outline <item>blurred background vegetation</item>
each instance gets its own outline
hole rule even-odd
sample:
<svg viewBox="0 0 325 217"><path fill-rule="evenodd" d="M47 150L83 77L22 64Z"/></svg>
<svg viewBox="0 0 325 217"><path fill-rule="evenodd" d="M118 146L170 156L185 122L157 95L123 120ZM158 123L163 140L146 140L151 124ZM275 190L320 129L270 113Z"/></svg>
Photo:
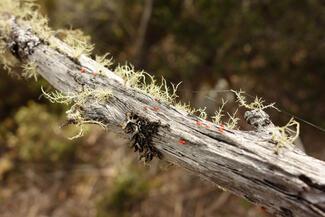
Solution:
<svg viewBox="0 0 325 217"><path fill-rule="evenodd" d="M163 76L174 83L183 82L179 91L180 99L197 107L207 107L208 113L213 113L220 104L222 97L230 100L234 98L219 91L226 89L242 89L253 95L261 96L268 102L276 102L280 108L325 128L325 2L321 0L283 0L279 1L263 0L96 0L39 0L42 12L50 17L50 26L56 29L63 28L80 29L90 36L96 47L94 53L99 54L110 52L116 63L128 62L158 77ZM0 216L82 216L112 217L122 216L268 216L262 209L215 187L201 179L165 162L154 161L149 165L143 165L127 147L126 142L100 129L91 128L85 137L73 141L66 139L78 131L73 127L59 128L65 119L65 107L51 104L41 96L40 86L48 85L43 81L36 83L32 80L26 81L10 76L1 68L0 80ZM301 139L308 154L325 161L325 133L302 122ZM272 119L279 124L285 123L291 116L285 113L272 113ZM233 109L231 102L226 111Z"/></svg>

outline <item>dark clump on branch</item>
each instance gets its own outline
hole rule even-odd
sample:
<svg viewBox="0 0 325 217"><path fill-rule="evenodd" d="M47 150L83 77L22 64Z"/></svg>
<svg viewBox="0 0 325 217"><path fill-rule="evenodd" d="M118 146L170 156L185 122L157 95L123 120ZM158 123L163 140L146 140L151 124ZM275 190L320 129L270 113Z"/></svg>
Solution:
<svg viewBox="0 0 325 217"><path fill-rule="evenodd" d="M36 36L32 32L29 28L25 31L17 28L16 30L15 27L11 33L11 41L9 41L8 45L10 50L14 56L15 56L19 59L23 59L27 57L29 55L33 53L33 49L40 44L41 44L42 40L41 40Z"/></svg>
<svg viewBox="0 0 325 217"><path fill-rule="evenodd" d="M123 127L124 131L129 135L131 140L132 140L132 144L131 148L134 148L134 151L141 153L140 159L144 158L146 163L150 161L155 157L161 158L162 156L161 152L154 146L152 141L153 135L157 134L159 128L161 124L158 122L151 122L147 119L139 116L133 113L126 113L126 121Z"/></svg>

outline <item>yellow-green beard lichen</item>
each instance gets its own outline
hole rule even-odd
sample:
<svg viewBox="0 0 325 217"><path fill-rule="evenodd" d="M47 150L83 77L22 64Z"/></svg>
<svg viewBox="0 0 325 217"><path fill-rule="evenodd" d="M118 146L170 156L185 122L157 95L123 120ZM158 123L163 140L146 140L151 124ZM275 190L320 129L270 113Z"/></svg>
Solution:
<svg viewBox="0 0 325 217"><path fill-rule="evenodd" d="M108 58L110 59L106 58L110 55L110 53L106 53L103 55L96 55L95 57L95 61L104 67L108 68L113 65L113 61L112 59L114 58Z"/></svg>
<svg viewBox="0 0 325 217"><path fill-rule="evenodd" d="M56 36L67 44L72 48L72 54L71 54L73 58L79 58L82 54L88 56L90 55L94 48L94 45L90 43L90 36L85 35L82 31L77 29L78 30L57 30L56 32Z"/></svg>
<svg viewBox="0 0 325 217"><path fill-rule="evenodd" d="M114 72L118 75L123 78L127 87L135 88L144 92L152 96L156 99L160 101L164 102L168 104L174 104L177 97L178 97L176 93L178 87L180 83L176 85L172 84L169 86L164 78L161 79L161 84L159 85L155 77L143 71L136 71L132 65L120 65L115 68Z"/></svg>
<svg viewBox="0 0 325 217"><path fill-rule="evenodd" d="M9 36L10 32L10 28L8 24L4 20L0 20L0 43L0 63L2 66L4 70L8 71L8 73L11 73L12 67L16 66L18 62L18 60L9 52L8 47L8 46L5 40ZM0 15L1 17L1 13Z"/></svg>
<svg viewBox="0 0 325 217"><path fill-rule="evenodd" d="M75 94L64 94L60 92L56 91L49 93L45 92L42 88L43 95L53 103L59 103L69 105L73 104L70 109L66 112L67 114L68 122L75 124L79 127L79 133L74 136L68 139L75 139L80 137L84 135L84 130L85 132L84 125L87 124L95 124L100 126L106 130L106 125L98 121L88 120L85 119L80 109L82 107L88 102L91 101L91 103L103 103L107 102L112 95L111 91L107 89L97 89L93 90L91 89L87 89L79 93Z"/></svg>
<svg viewBox="0 0 325 217"><path fill-rule="evenodd" d="M10 13L10 16L14 17L18 23L31 28L33 32L37 34L41 38L45 40L49 38L53 33L48 26L48 19L44 16L39 13L39 5L37 5L35 0L0 0L0 16L4 16L6 14ZM0 26L1 32L3 30L5 22Z"/></svg>
<svg viewBox="0 0 325 217"><path fill-rule="evenodd" d="M223 111L225 104L226 106L227 101L224 101L224 99L222 99L222 103L221 105L215 113L213 117L212 115L212 121L217 124L219 125L222 124L222 119L224 116Z"/></svg>
<svg viewBox="0 0 325 217"><path fill-rule="evenodd" d="M118 75L123 78L127 87L135 88L152 96L157 100L161 102L167 103L167 104L175 106L175 108L183 110L189 114L193 114L198 115L199 118L203 119L207 119L206 108L200 108L196 109L192 108L189 104L179 102L175 102L178 97L176 93L178 88L181 83L176 85L172 83L168 84L166 80L162 77L160 84L158 83L157 79L153 76L143 71L135 71L134 67L129 64L124 65L119 65L115 68L114 72Z"/></svg>
<svg viewBox="0 0 325 217"><path fill-rule="evenodd" d="M38 12L39 6L35 4L35 0L18 1L20 0L2 0L0 3L0 13L6 13L10 10L11 15L17 18L17 22L26 26L30 26L32 31L42 39L49 42L51 47L61 50L53 38L54 32L48 26L48 20ZM135 72L133 66L129 65L118 66L114 72L124 78L126 85L140 90L151 95L158 100L169 104L177 106L175 101L178 96L176 93L178 85L170 84L172 85L167 85L167 81L163 78L160 84L158 84L157 79L143 71ZM57 30L55 35L69 45L71 48L72 53L65 53L74 58L79 58L81 54L89 56L94 46L90 44L90 37L86 36L79 30ZM99 67L97 70L100 75L104 67L108 67L112 65L111 59L106 59L108 53L103 56L96 56L96 60L103 68ZM200 117L205 119L207 116L204 109L191 109L189 105L180 106L189 113L197 113ZM28 77L35 77L36 73L29 73L31 69L31 65L25 65L25 74ZM2 26L0 22L0 28L2 32L6 31L9 35L10 30L4 21ZM3 58L3 63L5 68L9 68L12 63L5 58ZM4 42L3 44L4 48L6 45Z"/></svg>
<svg viewBox="0 0 325 217"><path fill-rule="evenodd" d="M51 46L60 50L70 57L78 58L82 55L90 55L91 51L93 50L94 46L90 44L90 38L86 36L79 30L60 30L56 32L56 35L69 45L71 46L71 53L61 50L53 38L54 33L48 26L48 19L39 13L39 6L35 4L35 0L0 0L0 16L8 16L8 13L16 19L17 23L30 28L39 38L50 43ZM136 88L150 95L159 101L172 105L190 114L196 114L203 119L207 119L207 114L204 109L193 109L190 105L178 102L176 102L178 85L168 85L164 77L159 85L157 79L143 71L135 71L133 66L129 65L119 66L113 71L125 80L125 85L129 87ZM101 125L101 123L94 121L88 121L83 119L77 107L84 104L90 98L98 103L107 100L110 96L110 91L106 90L86 90L76 94L66 95L56 92L51 94L43 93L53 102L68 104L74 104L67 113L69 117L75 119L78 125L82 125L86 123L95 123ZM276 147L282 147L294 141L299 135L299 123L292 119L288 124L283 127L274 127L273 140L279 145ZM17 62L12 55L7 55L8 50L6 40L9 36L11 29L6 20L0 20L0 30L1 34L0 43L0 60L4 68L8 70ZM267 108L271 108L278 109L272 104L264 106L262 99L256 97L254 101L250 103L247 102L242 91L237 92L233 91L237 97L240 106L244 107L250 110L258 109L263 110ZM33 77L37 81L35 64L30 62L24 65L24 75L29 78ZM106 58L107 54L101 57L96 55L96 59L102 67L97 68L99 74L104 67L108 67L112 65L112 61ZM229 118L226 124L227 128L236 128L238 120L235 116L236 112L232 115L228 114ZM221 118L223 117L222 110L224 106L224 101L223 104L211 119L216 123L221 125ZM79 134L83 134L83 128ZM295 126L295 130L290 129Z"/></svg>
<svg viewBox="0 0 325 217"><path fill-rule="evenodd" d="M240 119L237 117L236 117L238 110L237 108L232 114L231 114L227 112L227 116L228 118L227 122L223 123L222 120L224 116L225 116L223 112L224 108L224 107L227 103L228 102L223 99L222 98L222 103L221 105L212 117L212 122L217 124L219 125L224 124L226 128L231 129L235 129L238 127L238 123Z"/></svg>
<svg viewBox="0 0 325 217"><path fill-rule="evenodd" d="M225 124L225 126L229 129L236 129L238 127L238 123L240 119L237 117L236 116L236 115L238 111L238 109L236 109L236 111L232 114L227 113L228 117L228 121Z"/></svg>
<svg viewBox="0 0 325 217"><path fill-rule="evenodd" d="M194 114L197 114L199 118L206 120L208 116L206 112L206 107L202 108L194 109Z"/></svg>
<svg viewBox="0 0 325 217"><path fill-rule="evenodd" d="M30 61L22 65L23 71L22 76L28 79L30 78L34 78L36 82L37 80L38 73L37 70L37 65L33 62Z"/></svg>
<svg viewBox="0 0 325 217"><path fill-rule="evenodd" d="M0 41L0 61L4 69L10 72L12 67L17 65L18 61L8 50L7 40L9 37L11 32L11 28L8 22L10 18L14 18L17 23L29 28L40 38L44 40L48 39L52 34L52 32L48 26L48 21L46 17L42 16L39 12L39 7L34 0L0 0L0 17L5 18L0 20L0 30L1 34ZM25 73L29 77L30 73L28 73L28 69ZM32 77L36 78L34 75Z"/></svg>
<svg viewBox="0 0 325 217"><path fill-rule="evenodd" d="M189 114L194 114L195 110L194 112L194 109L192 109L190 104L182 102L177 102L174 106L176 109L186 112Z"/></svg>
<svg viewBox="0 0 325 217"><path fill-rule="evenodd" d="M16 22L22 26L27 27L34 33L42 40L50 43L50 47L57 48L61 47L57 45L56 40L53 40L54 32L48 26L48 19L39 12L39 6L36 2L36 0L0 0L0 16L7 16L14 17ZM55 32L59 38L72 47L71 52L73 53L65 53L73 58L79 58L83 54L87 56L90 55L94 47L90 42L90 37L85 35L79 30L59 30ZM8 38L11 30L5 19L0 22L0 31L3 37L0 39ZM8 61L2 61L6 68L9 66ZM65 52L60 49L60 51Z"/></svg>
<svg viewBox="0 0 325 217"><path fill-rule="evenodd" d="M277 144L275 152L278 153L280 148L288 146L292 144L294 144L295 140L299 137L300 131L300 124L293 118L291 118L289 122L284 126L280 127L278 126L274 126L274 127L270 129L272 136L272 140ZM250 110L259 110L263 111L267 108L272 108L278 110L276 111L280 111L279 109L275 107L275 103L274 103L267 105L263 105L264 101L260 98L256 97L253 102L249 103L247 101L245 97L244 95L243 97L244 92L240 90L241 91L236 91L232 90L232 91L236 96L240 106L244 107Z"/></svg>
<svg viewBox="0 0 325 217"><path fill-rule="evenodd" d="M294 144L294 143L299 136L300 132L300 123L295 120L292 117L290 120L285 126L281 127L275 127L274 131L273 129L272 132L272 139L276 144L276 148L275 152L278 153L280 149L289 145Z"/></svg>
<svg viewBox="0 0 325 217"><path fill-rule="evenodd" d="M239 106L244 107L250 110L258 109L259 110L264 110L267 108L272 108L278 111L280 110L274 106L275 104L276 103L272 103L267 105L263 105L264 101L262 98L255 97L254 101L250 103L248 103L245 96L243 95L245 92L241 90L237 91L233 90L230 90L236 95L237 101L239 104Z"/></svg>

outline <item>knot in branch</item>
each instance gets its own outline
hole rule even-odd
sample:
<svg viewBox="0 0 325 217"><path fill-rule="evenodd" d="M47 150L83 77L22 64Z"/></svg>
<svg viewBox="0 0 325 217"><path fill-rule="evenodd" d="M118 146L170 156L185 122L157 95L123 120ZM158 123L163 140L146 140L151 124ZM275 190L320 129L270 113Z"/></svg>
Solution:
<svg viewBox="0 0 325 217"><path fill-rule="evenodd" d="M244 115L244 117L247 123L255 128L258 132L262 132L269 131L270 128L274 128L274 124L271 122L270 117L266 112L261 109L253 109L255 110L246 111Z"/></svg>
<svg viewBox="0 0 325 217"><path fill-rule="evenodd" d="M14 56L21 60L32 54L34 52L34 48L41 44L41 40L34 34L32 33L31 29L27 29L17 28L16 25L13 25L8 44L10 50Z"/></svg>

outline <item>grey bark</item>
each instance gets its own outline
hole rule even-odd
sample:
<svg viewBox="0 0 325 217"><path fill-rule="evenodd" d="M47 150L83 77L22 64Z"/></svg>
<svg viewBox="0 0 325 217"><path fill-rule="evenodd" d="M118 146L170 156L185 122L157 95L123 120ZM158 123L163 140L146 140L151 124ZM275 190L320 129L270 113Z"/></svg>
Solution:
<svg viewBox="0 0 325 217"><path fill-rule="evenodd" d="M90 73L80 73L80 67L86 67L91 71L96 71L100 66L94 60L82 55L79 59L71 58L67 53L73 49L58 40L60 49L53 49L29 31L19 26L11 19L12 32L9 38L5 38L13 53L22 61L30 60L36 63L40 75L58 90L66 94L77 93L85 89L107 89L111 91L112 95L109 100L104 102L89 98L86 104L79 109L87 120L98 121L106 125L110 131L117 133L126 138L129 137L121 127L126 121L127 113L131 112L150 122L159 124L158 132L152 136L154 147L162 154L163 158L202 177L231 192L265 208L271 213L283 216L312 216L310 217L325 216L325 163L307 155L299 150L289 147L282 150L278 156L274 152L275 145L267 134L260 132L248 132L226 129L220 130L220 126L188 114L158 100L139 90L127 87L122 79L107 68L103 69L103 75L94 76ZM198 126L197 121L201 121L204 125Z"/></svg>

